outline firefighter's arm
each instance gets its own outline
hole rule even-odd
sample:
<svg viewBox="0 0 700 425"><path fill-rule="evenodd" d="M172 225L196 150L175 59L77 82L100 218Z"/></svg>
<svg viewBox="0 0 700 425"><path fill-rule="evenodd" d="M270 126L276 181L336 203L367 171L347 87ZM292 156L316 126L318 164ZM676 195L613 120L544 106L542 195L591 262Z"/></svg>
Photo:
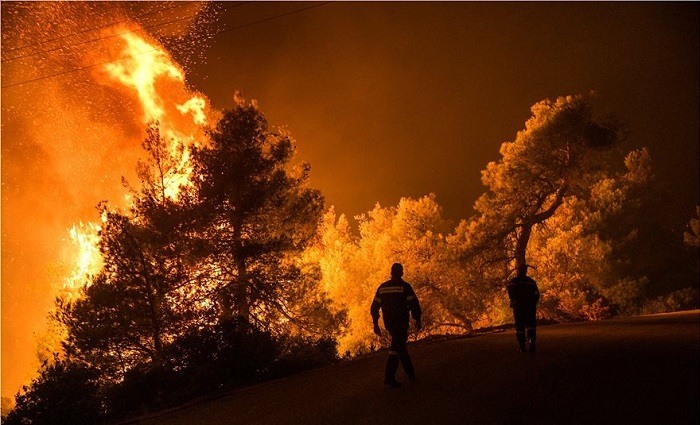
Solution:
<svg viewBox="0 0 700 425"><path fill-rule="evenodd" d="M379 312L381 305L381 299L378 295L378 290L374 298L370 308L370 312L373 322L373 332L381 337L381 331L378 324L379 316Z"/></svg>
<svg viewBox="0 0 700 425"><path fill-rule="evenodd" d="M410 310L412 316L416 323L416 329L421 331L422 325L422 312L419 301L413 289L410 285L407 285L406 296L407 303Z"/></svg>
<svg viewBox="0 0 700 425"><path fill-rule="evenodd" d="M515 308L516 307L516 303L514 294L513 293L513 289L512 285L508 285L507 290L510 302L510 306L511 308Z"/></svg>

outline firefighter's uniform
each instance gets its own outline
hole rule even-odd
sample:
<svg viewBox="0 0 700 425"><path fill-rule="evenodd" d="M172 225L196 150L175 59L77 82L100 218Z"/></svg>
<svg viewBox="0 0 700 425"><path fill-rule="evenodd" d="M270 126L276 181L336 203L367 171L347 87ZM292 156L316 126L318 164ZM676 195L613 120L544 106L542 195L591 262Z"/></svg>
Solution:
<svg viewBox="0 0 700 425"><path fill-rule="evenodd" d="M530 344L529 348L531 352L535 352L536 342L536 306L539 300L540 294L536 282L528 276L522 273L511 280L507 288L511 307L513 308L516 332L516 337L521 351L525 351L525 341L528 340Z"/></svg>
<svg viewBox="0 0 700 425"><path fill-rule="evenodd" d="M415 371L407 350L407 345L409 322L409 311L418 325L421 321L421 310L418 298L410 284L397 276L393 276L391 280L383 283L378 288L370 309L371 315L375 326L377 325L381 310L385 327L391 336L391 343L385 373L385 385L396 385L395 375L400 360L406 373L411 380L415 380Z"/></svg>

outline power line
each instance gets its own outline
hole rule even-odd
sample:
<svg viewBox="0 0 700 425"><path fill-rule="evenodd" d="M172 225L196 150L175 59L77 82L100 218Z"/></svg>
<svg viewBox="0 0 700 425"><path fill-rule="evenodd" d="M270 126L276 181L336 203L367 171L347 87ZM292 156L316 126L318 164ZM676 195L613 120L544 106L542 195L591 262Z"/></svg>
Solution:
<svg viewBox="0 0 700 425"><path fill-rule="evenodd" d="M218 35L222 33L243 28L257 24L267 22L275 19L292 15L304 11L318 7L324 6L332 1L324 1L326 2L317 3L306 7L268 18L235 27L223 30L215 33L214 36Z"/></svg>
<svg viewBox="0 0 700 425"><path fill-rule="evenodd" d="M200 13L194 13L196 14L189 15L176 19L148 26L133 30L126 31L101 37L88 39L72 44L60 46L54 48L28 54L22 55L7 59L0 60L0 63L4 63L55 51L65 49L76 46L95 42L131 33L141 32L146 30L168 25L196 17ZM245 5L253 1L247 1L223 8L223 10L228 10Z"/></svg>
<svg viewBox="0 0 700 425"><path fill-rule="evenodd" d="M52 74L20 82L2 86L0 88L5 89L22 85L46 79L81 71L110 63L116 62L127 59L162 50L163 49L158 48L122 57L116 59L69 70L63 72ZM254 25L271 21L280 18L288 16L328 4L328 1L315 4L288 12L260 20L222 30L214 33L213 36L216 36L222 33L240 29Z"/></svg>
<svg viewBox="0 0 700 425"><path fill-rule="evenodd" d="M83 34L88 32L113 26L128 22L128 20L123 20L95 27L91 27L83 30L40 41L8 49L4 49L5 53L23 49L48 43L72 36ZM135 18L142 18L157 13L163 12L191 4L192 3L179 2L176 5L132 17Z"/></svg>
<svg viewBox="0 0 700 425"><path fill-rule="evenodd" d="M34 82L63 75L88 69L103 65L110 63L117 62L122 60L136 57L162 50L163 49L158 48L153 49L135 54L122 57L112 60L77 68L54 74L52 74L21 82L3 86L0 88L5 89Z"/></svg>

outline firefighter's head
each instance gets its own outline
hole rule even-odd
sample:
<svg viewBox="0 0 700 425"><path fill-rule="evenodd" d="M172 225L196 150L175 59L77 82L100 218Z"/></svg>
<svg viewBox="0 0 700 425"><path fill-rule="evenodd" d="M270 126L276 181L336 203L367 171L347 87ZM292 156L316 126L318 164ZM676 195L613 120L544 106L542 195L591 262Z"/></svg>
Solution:
<svg viewBox="0 0 700 425"><path fill-rule="evenodd" d="M403 276L403 268L402 264L398 263L394 263L391 268L391 277L395 278L399 278Z"/></svg>
<svg viewBox="0 0 700 425"><path fill-rule="evenodd" d="M521 264L519 265L517 270L518 276L525 276L527 275L527 271L529 266L526 264Z"/></svg>

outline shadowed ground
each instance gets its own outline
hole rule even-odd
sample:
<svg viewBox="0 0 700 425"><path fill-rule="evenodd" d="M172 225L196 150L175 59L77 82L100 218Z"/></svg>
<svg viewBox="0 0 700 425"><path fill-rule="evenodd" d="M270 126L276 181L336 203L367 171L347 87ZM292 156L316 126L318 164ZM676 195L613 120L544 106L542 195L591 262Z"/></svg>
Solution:
<svg viewBox="0 0 700 425"><path fill-rule="evenodd" d="M146 424L473 424L696 424L699 417L699 379L700 311L688 312L586 323L546 326L539 329L539 352L531 354L517 352L513 330L471 338L419 343L408 345L422 383L415 385L405 385L399 389L387 389L381 383L386 352L380 353L348 363L314 370L284 379L236 391L218 398L199 402L165 413L128 422ZM399 380L407 381L400 370Z"/></svg>

